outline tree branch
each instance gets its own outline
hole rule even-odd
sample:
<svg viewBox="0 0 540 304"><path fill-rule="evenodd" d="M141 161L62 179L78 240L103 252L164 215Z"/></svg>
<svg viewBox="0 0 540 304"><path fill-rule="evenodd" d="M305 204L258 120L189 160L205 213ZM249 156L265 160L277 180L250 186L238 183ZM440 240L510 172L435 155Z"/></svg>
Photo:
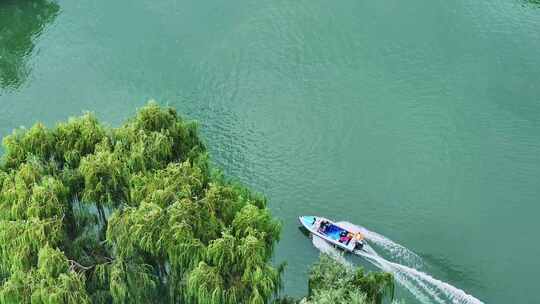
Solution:
<svg viewBox="0 0 540 304"><path fill-rule="evenodd" d="M74 260L68 260L68 261L70 264L70 271L80 271L84 272L96 267L98 265L103 265L110 264L115 261L114 260L114 259L106 257L105 257L108 261L104 263L95 264L90 266L86 266L82 265L76 261Z"/></svg>

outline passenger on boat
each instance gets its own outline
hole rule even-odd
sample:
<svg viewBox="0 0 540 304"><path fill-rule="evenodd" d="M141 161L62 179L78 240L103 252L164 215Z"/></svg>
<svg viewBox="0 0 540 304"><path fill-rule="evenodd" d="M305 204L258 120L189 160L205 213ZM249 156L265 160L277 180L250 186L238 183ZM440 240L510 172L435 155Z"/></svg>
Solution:
<svg viewBox="0 0 540 304"><path fill-rule="evenodd" d="M364 245L365 244L361 241L365 238L364 237L360 232L356 232L354 236L355 245L354 246L355 250L362 250Z"/></svg>
<svg viewBox="0 0 540 304"><path fill-rule="evenodd" d="M364 239L364 237L360 232L356 232L354 236L355 240L360 241Z"/></svg>
<svg viewBox="0 0 540 304"><path fill-rule="evenodd" d="M318 232L323 233L325 233L327 228L329 224L328 221L324 221L326 220L322 221L318 229Z"/></svg>
<svg viewBox="0 0 540 304"><path fill-rule="evenodd" d="M346 244L349 245L350 241L354 238L354 235L353 234L349 232L347 235L348 240Z"/></svg>
<svg viewBox="0 0 540 304"><path fill-rule="evenodd" d="M340 234L340 238L339 240L341 243L348 244L352 237L351 238L351 234L346 231L342 231Z"/></svg>

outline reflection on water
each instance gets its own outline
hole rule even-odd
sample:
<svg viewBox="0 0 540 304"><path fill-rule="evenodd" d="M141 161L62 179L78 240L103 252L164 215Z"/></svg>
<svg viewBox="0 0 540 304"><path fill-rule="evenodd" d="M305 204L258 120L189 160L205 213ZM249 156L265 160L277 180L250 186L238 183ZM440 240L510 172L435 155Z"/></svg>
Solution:
<svg viewBox="0 0 540 304"><path fill-rule="evenodd" d="M0 1L0 87L8 89L16 89L25 80L29 73L29 69L26 62L34 47L34 41L42 32L45 26L54 20L59 10L59 5L48 0L8 0L6 1Z"/></svg>
<svg viewBox="0 0 540 304"><path fill-rule="evenodd" d="M531 4L532 6L539 7L540 9L540 0L523 0L524 3Z"/></svg>

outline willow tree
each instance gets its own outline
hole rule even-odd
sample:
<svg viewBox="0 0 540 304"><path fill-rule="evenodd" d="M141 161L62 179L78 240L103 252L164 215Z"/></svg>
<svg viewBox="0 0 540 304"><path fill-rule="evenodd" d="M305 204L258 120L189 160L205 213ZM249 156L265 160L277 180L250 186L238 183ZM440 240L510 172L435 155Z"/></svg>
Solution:
<svg viewBox="0 0 540 304"><path fill-rule="evenodd" d="M367 273L360 267L354 269L348 268L326 255L322 255L318 263L313 266L309 278L309 293L308 297L302 300L301 304L328 304L332 303L365 304L382 304L384 299L386 297L393 301L394 285L392 274L379 272L371 272Z"/></svg>
<svg viewBox="0 0 540 304"><path fill-rule="evenodd" d="M19 129L3 139L4 153L0 165L0 303L267 303L280 288L282 267L274 268L270 262L274 245L279 238L280 224L270 215L263 197L211 170L205 146L199 137L195 123L183 120L172 108L163 108L154 103L150 103L118 128L104 127L92 114L70 119L51 128L38 123L29 129Z"/></svg>

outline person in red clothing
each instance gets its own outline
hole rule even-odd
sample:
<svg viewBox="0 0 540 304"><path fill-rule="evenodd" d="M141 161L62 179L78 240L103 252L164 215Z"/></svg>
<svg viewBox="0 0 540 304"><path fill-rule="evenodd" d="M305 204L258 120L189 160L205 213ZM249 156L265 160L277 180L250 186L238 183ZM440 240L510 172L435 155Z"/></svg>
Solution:
<svg viewBox="0 0 540 304"><path fill-rule="evenodd" d="M341 243L348 244L352 237L352 234L349 233L345 231L342 231L340 234L340 238L339 240Z"/></svg>

